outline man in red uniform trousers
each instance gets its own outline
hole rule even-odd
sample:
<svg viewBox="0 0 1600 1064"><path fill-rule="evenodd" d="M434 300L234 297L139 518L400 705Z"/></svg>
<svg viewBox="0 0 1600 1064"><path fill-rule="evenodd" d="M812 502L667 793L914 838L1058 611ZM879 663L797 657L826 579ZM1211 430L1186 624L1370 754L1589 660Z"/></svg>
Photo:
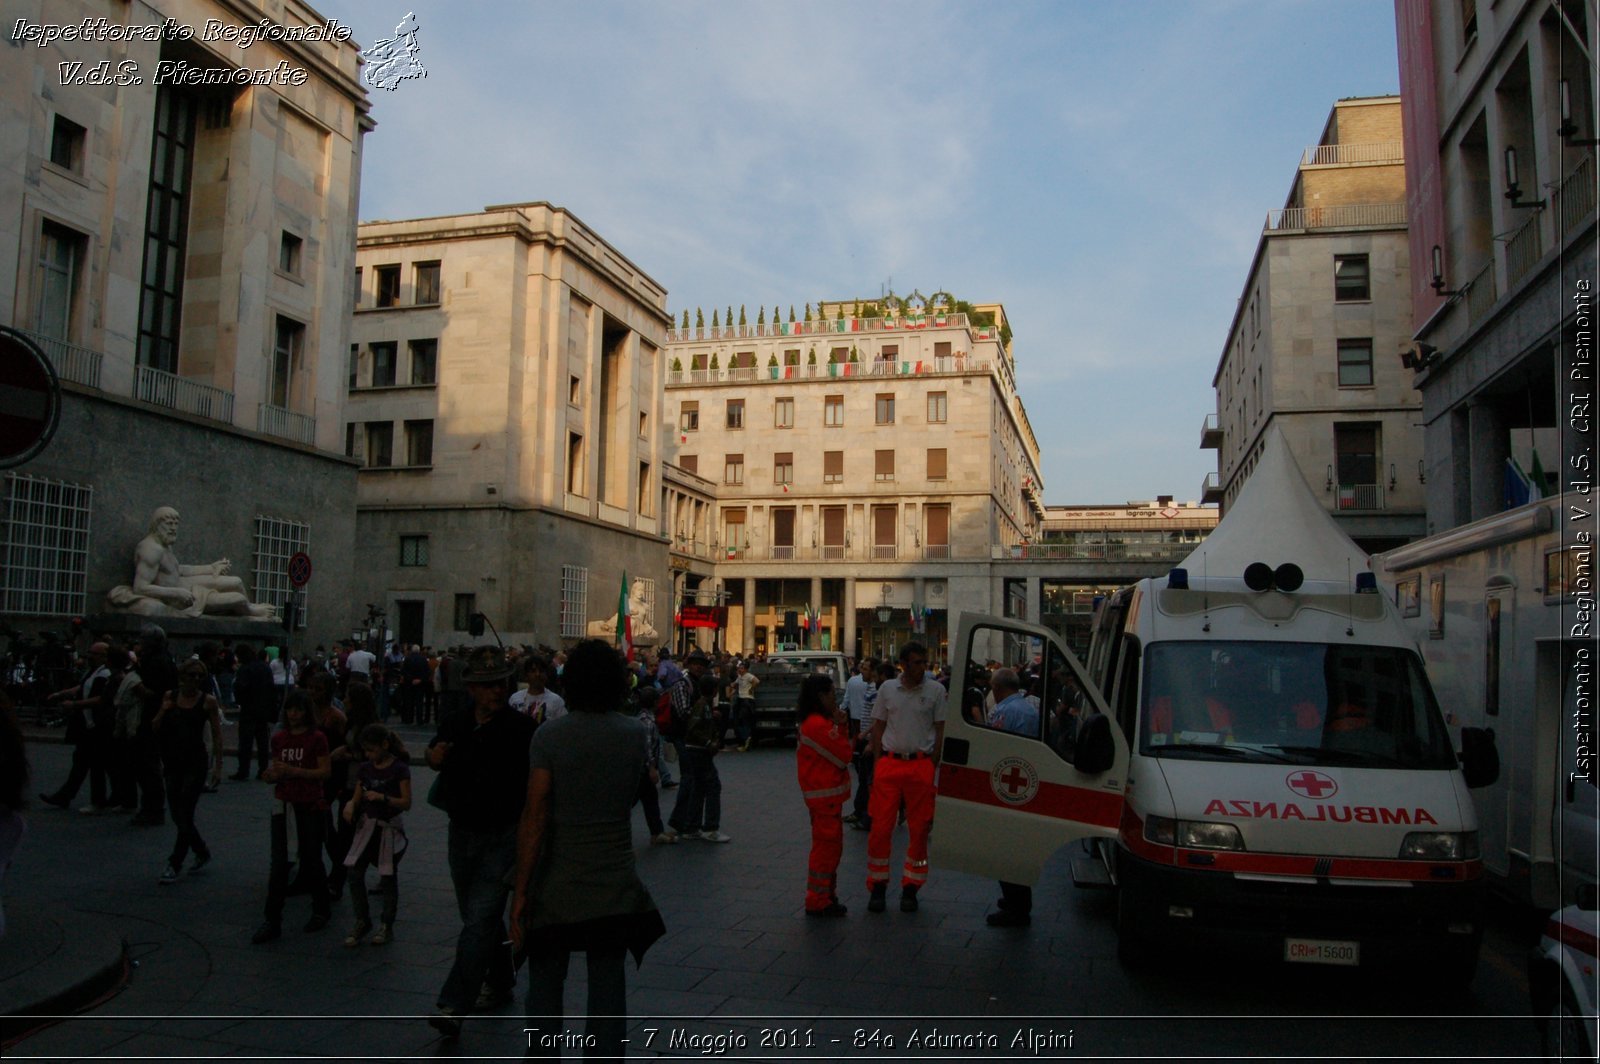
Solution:
<svg viewBox="0 0 1600 1064"><path fill-rule="evenodd" d="M872 826L869 836L867 880L870 912L884 912L888 878L891 837L902 801L910 834L902 877L901 911L916 912L918 890L926 883L928 871L928 841L934 814L936 772L942 753L946 692L941 684L925 676L929 653L924 645L911 641L900 650L901 675L880 685L872 710L873 724L869 748L876 760L869 810Z"/></svg>
<svg viewBox="0 0 1600 1064"><path fill-rule="evenodd" d="M836 875L843 845L842 805L850 793L848 766L853 751L844 710L839 706L831 677L821 672L807 676L802 682L798 698L799 732L797 755L799 784L811 818L812 844L809 859L805 909L807 916L828 917L844 916L848 909L837 900Z"/></svg>

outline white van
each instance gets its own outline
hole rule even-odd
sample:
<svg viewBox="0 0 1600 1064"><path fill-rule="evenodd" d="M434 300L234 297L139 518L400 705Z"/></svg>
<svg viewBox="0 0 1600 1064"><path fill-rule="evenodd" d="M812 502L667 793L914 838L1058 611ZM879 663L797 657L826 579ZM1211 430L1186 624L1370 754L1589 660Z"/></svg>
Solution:
<svg viewBox="0 0 1600 1064"><path fill-rule="evenodd" d="M1461 984L1471 979L1481 937L1484 897L1475 812L1464 775L1415 648L1368 571L1365 557L1321 509L1275 431L1252 477L1216 531L1169 577L1144 580L1101 603L1088 665L1082 666L1047 630L997 618L966 618L961 625L939 791L937 862L1019 883L1034 883L1049 854L1072 838L1091 837L1093 857L1074 861L1075 880L1116 889L1118 930L1126 960L1209 945L1294 963L1377 966L1399 959L1423 962ZM965 679L973 661L1033 665L1041 708L1039 735L1014 735L981 724ZM1478 732L1466 738L1474 784L1493 777L1493 747Z"/></svg>

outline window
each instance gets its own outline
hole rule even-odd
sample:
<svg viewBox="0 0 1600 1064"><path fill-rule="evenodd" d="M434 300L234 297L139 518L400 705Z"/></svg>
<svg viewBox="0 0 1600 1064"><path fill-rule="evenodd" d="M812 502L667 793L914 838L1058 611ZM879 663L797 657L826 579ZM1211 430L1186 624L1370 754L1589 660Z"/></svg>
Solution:
<svg viewBox="0 0 1600 1064"><path fill-rule="evenodd" d="M400 536L400 565L417 568L427 565L427 536Z"/></svg>
<svg viewBox="0 0 1600 1064"><path fill-rule="evenodd" d="M879 361L886 362L895 362L898 358L898 344L885 344L881 346L877 357Z"/></svg>
<svg viewBox="0 0 1600 1064"><path fill-rule="evenodd" d="M301 323L280 315L276 319L276 325L270 397L271 404L283 409L290 409L294 397L294 383L304 370L303 366L305 326Z"/></svg>
<svg viewBox="0 0 1600 1064"><path fill-rule="evenodd" d="M414 283L415 303L419 305L436 304L440 302L440 262L427 262L415 264Z"/></svg>
<svg viewBox="0 0 1600 1064"><path fill-rule="evenodd" d="M1339 302L1352 301L1366 301L1370 299L1369 269L1369 257L1365 253L1355 255L1336 255L1334 266L1335 300Z"/></svg>
<svg viewBox="0 0 1600 1064"><path fill-rule="evenodd" d="M677 463L679 467L689 473L698 474L698 456L693 454L685 454L678 457Z"/></svg>
<svg viewBox="0 0 1600 1064"><path fill-rule="evenodd" d="M881 482L894 480L895 474L895 452L891 449L875 451L875 480Z"/></svg>
<svg viewBox="0 0 1600 1064"><path fill-rule="evenodd" d="M946 392L941 391L928 393L927 412L927 419L929 423L946 423L948 418L948 396Z"/></svg>
<svg viewBox="0 0 1600 1064"><path fill-rule="evenodd" d="M85 257L87 239L84 235L46 220L41 227L39 263L39 285L35 302L34 329L43 335L68 341L79 294L81 265Z"/></svg>
<svg viewBox="0 0 1600 1064"><path fill-rule="evenodd" d="M359 345L353 343L350 347L348 362L348 390L355 390L358 386L359 354Z"/></svg>
<svg viewBox="0 0 1600 1064"><path fill-rule="evenodd" d="M947 448L929 448L927 452L926 465L926 475L928 480L944 480L947 476Z"/></svg>
<svg viewBox="0 0 1600 1064"><path fill-rule="evenodd" d="M774 485L788 485L793 483L793 452L776 452L774 462Z"/></svg>
<svg viewBox="0 0 1600 1064"><path fill-rule="evenodd" d="M287 231L281 233L278 265L278 269L283 272L295 276L299 276L301 272L301 255L303 242L301 238Z"/></svg>
<svg viewBox="0 0 1600 1064"><path fill-rule="evenodd" d="M406 455L406 465L415 467L432 465L432 454L434 422L430 420L407 420L404 424Z"/></svg>
<svg viewBox="0 0 1600 1064"><path fill-rule="evenodd" d="M651 626L655 628L655 607L656 597L654 579L646 577L638 577L630 583L630 591L636 590L637 598L642 616Z"/></svg>
<svg viewBox="0 0 1600 1064"><path fill-rule="evenodd" d="M581 638L586 634L587 616L587 567L573 565L562 565L560 628L562 638Z"/></svg>
<svg viewBox="0 0 1600 1064"><path fill-rule="evenodd" d="M830 349L829 358L829 363L847 363L849 359L849 348L840 346L842 347L834 347Z"/></svg>
<svg viewBox="0 0 1600 1064"><path fill-rule="evenodd" d="M54 165L76 173L82 173L86 132L85 128L57 113L54 117L51 142L50 160Z"/></svg>
<svg viewBox="0 0 1600 1064"><path fill-rule="evenodd" d="M288 578L288 561L294 554L309 551L309 524L258 514L255 519L254 568L254 601L277 607L286 619L293 613L295 626L303 629L307 622L306 595L296 593Z"/></svg>
<svg viewBox="0 0 1600 1064"><path fill-rule="evenodd" d="M387 387L396 385L397 375L397 360L398 344L394 342L381 342L368 345L372 355L373 367L371 387Z"/></svg>
<svg viewBox="0 0 1600 1064"><path fill-rule="evenodd" d="M772 555L773 559L793 559L795 555L796 510L792 507L772 508L771 515Z"/></svg>
<svg viewBox="0 0 1600 1064"><path fill-rule="evenodd" d="M582 495L584 490L584 470L583 435L569 432L566 460L566 490L569 494Z"/></svg>
<svg viewBox="0 0 1600 1064"><path fill-rule="evenodd" d="M699 426L698 401L686 401L681 404L680 411L680 431L684 432L697 431Z"/></svg>
<svg viewBox="0 0 1600 1064"><path fill-rule="evenodd" d="M747 544L746 531L746 511L742 508L723 509L723 541L727 552L732 555L736 552L744 549Z"/></svg>
<svg viewBox="0 0 1600 1064"><path fill-rule="evenodd" d="M776 428L790 429L794 427L794 401L792 397L783 397L775 400L774 407L774 424Z"/></svg>
<svg viewBox="0 0 1600 1064"><path fill-rule="evenodd" d="M843 479L843 451L825 451L823 456L824 473L823 477L824 483L840 483Z"/></svg>
<svg viewBox="0 0 1600 1064"><path fill-rule="evenodd" d="M1366 387L1373 385L1372 341L1368 339L1343 339L1338 341L1338 387Z"/></svg>
<svg viewBox="0 0 1600 1064"><path fill-rule="evenodd" d="M952 348L951 342L947 341L936 341L934 345L934 355L936 359L947 359L951 356Z"/></svg>
<svg viewBox="0 0 1600 1064"><path fill-rule="evenodd" d="M1378 458L1379 430L1377 425L1366 423L1335 423L1336 474L1339 493L1339 509L1379 509Z"/></svg>
<svg viewBox="0 0 1600 1064"><path fill-rule="evenodd" d="M786 349L783 353L783 364L786 366L798 366L800 363L800 349L797 348L793 349Z"/></svg>
<svg viewBox="0 0 1600 1064"><path fill-rule="evenodd" d="M846 512L844 507L824 507L822 511L822 538L823 548L822 557L826 560L841 560L845 557L846 537Z"/></svg>
<svg viewBox="0 0 1600 1064"><path fill-rule="evenodd" d="M893 393L880 393L875 396L875 422L879 425L893 424L895 420L895 397Z"/></svg>
<svg viewBox="0 0 1600 1064"><path fill-rule="evenodd" d="M0 613L7 615L82 615L86 608L86 595L92 487L11 472L5 478L4 522L0 524Z"/></svg>
<svg viewBox="0 0 1600 1064"><path fill-rule="evenodd" d="M568 401L570 405L577 406L581 405L582 395L582 382L580 377L576 375L569 375L569 396Z"/></svg>
<svg viewBox="0 0 1600 1064"><path fill-rule="evenodd" d="M358 309L361 304L362 297L363 271L361 267L357 267L354 272L352 307Z"/></svg>
<svg viewBox="0 0 1600 1064"><path fill-rule="evenodd" d="M726 427L732 431L744 428L744 399L729 399L726 404Z"/></svg>
<svg viewBox="0 0 1600 1064"><path fill-rule="evenodd" d="M893 559L896 555L896 522L897 514L895 506L877 506L872 508L873 540L873 558L878 559Z"/></svg>
<svg viewBox="0 0 1600 1064"><path fill-rule="evenodd" d="M345 456L355 458L356 451L357 429L357 423L353 422L347 422L346 427Z"/></svg>
<svg viewBox="0 0 1600 1064"><path fill-rule="evenodd" d="M393 423L388 421L365 423L366 437L366 468L388 467L392 465L393 433Z"/></svg>
<svg viewBox="0 0 1600 1064"><path fill-rule="evenodd" d="M824 426L829 427L842 427L844 423L844 399L842 395L829 395L824 397Z"/></svg>
<svg viewBox="0 0 1600 1064"><path fill-rule="evenodd" d="M643 516L650 516L653 512L652 502L653 498L650 473L651 468L648 462L640 462L638 468L638 492L636 512Z"/></svg>
<svg viewBox="0 0 1600 1064"><path fill-rule="evenodd" d="M190 200L190 183L195 125L195 97L166 84L157 89L142 265L137 363L175 374L181 328L182 293Z"/></svg>
<svg viewBox="0 0 1600 1064"><path fill-rule="evenodd" d="M641 411L638 415L638 436L642 439L647 439L649 434L648 432L649 418L648 412Z"/></svg>
<svg viewBox="0 0 1600 1064"><path fill-rule="evenodd" d="M950 507L946 505L924 505L923 510L925 527L923 540L924 544L924 557L930 559L949 558L949 527Z"/></svg>
<svg viewBox="0 0 1600 1064"><path fill-rule="evenodd" d="M435 385L437 381L437 363L438 343L437 339L410 340L409 345L411 363L410 384L415 385Z"/></svg>
<svg viewBox="0 0 1600 1064"><path fill-rule="evenodd" d="M475 594L455 594L453 629L459 632L469 631L472 615L477 612Z"/></svg>
<svg viewBox="0 0 1600 1064"><path fill-rule="evenodd" d="M744 473L744 459L742 454L730 454L725 455L724 483L730 485L742 485Z"/></svg>
<svg viewBox="0 0 1600 1064"><path fill-rule="evenodd" d="M381 308L392 307L398 304L400 296L400 265L382 265L375 268L377 290L376 295L376 305Z"/></svg>
<svg viewBox="0 0 1600 1064"><path fill-rule="evenodd" d="M1477 38L1478 22L1476 0L1460 0L1460 10L1462 22L1462 32L1463 48Z"/></svg>

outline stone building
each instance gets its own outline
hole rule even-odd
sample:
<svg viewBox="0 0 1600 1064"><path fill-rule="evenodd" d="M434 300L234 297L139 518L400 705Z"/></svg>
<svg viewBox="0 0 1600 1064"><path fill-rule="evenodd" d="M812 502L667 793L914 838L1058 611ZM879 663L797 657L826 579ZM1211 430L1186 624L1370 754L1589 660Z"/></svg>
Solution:
<svg viewBox="0 0 1600 1064"><path fill-rule="evenodd" d="M483 612L505 641L557 644L585 635L590 623L615 615L624 570L659 636L634 621L639 642L666 642L671 604L656 597L668 585L668 549L662 533L666 453L661 404L665 380L666 291L569 212L543 202L490 206L480 213L360 225L354 322L348 365L344 451L359 462L356 577L361 599L381 607L397 639L442 646L463 639L472 613Z"/></svg>
<svg viewBox="0 0 1600 1064"><path fill-rule="evenodd" d="M107 590L130 581L133 549L157 506L174 505L184 517L178 553L187 564L227 557L253 597L282 607L291 595L285 562L297 550L324 561L294 610L301 624L334 633L348 629L351 579L344 565L354 542L355 468L342 453L343 354L347 343L362 139L371 126L355 43L299 0L86 0L76 3L34 1L7 5L6 76L0 79L0 129L11 146L0 163L0 261L0 316L40 345L60 377L64 404L55 438L40 455L5 474L0 615L40 627L100 610ZM246 48L237 33L204 34L209 19L224 27L274 27Z"/></svg>
<svg viewBox="0 0 1600 1064"><path fill-rule="evenodd" d="M1597 282L1595 49L1598 41L1594 0L1433 3L1400 0L1396 6L1407 154L1410 237L1413 347L1406 360L1423 401L1428 532L1439 532L1498 513L1528 496L1592 478L1594 297ZM1573 465L1579 454L1589 455L1587 470Z"/></svg>
<svg viewBox="0 0 1600 1064"><path fill-rule="evenodd" d="M1204 421L1200 446L1218 451L1218 473L1208 476L1202 498L1229 506L1251 473L1271 425L1279 426L1304 476L1348 534L1371 552L1397 546L1424 534L1422 450L1417 423L1421 400L1398 358L1411 333L1411 254L1408 242L1400 99L1387 96L1340 100L1333 106L1321 138L1303 154L1284 208L1269 213L1213 378L1218 411Z"/></svg>
<svg viewBox="0 0 1600 1064"><path fill-rule="evenodd" d="M828 302L787 322L741 311L741 324L678 324L667 337L666 407L677 466L710 482L715 492L714 513L695 511L695 542L709 541L713 580L684 568L673 589L675 601L726 606L722 645L733 651L769 650L791 640L860 654L887 655L915 635L938 650L952 633L951 618L960 610L1000 613L1008 609L1005 578L995 564L1037 536L1044 514L1039 450L1016 388L1009 326L999 303L967 308L942 293L927 299Z"/></svg>

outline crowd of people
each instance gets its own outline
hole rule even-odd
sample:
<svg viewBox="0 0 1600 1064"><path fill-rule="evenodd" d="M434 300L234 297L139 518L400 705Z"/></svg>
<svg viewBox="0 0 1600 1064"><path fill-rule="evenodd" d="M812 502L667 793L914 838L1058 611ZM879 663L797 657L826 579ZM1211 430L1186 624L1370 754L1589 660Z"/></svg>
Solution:
<svg viewBox="0 0 1600 1064"><path fill-rule="evenodd" d="M73 761L62 785L37 797L47 805L69 810L87 781L86 816L121 810L137 825L161 825L169 812L177 832L157 882L167 886L212 860L196 812L223 777L225 713L238 717L237 770L227 778L273 786L263 918L251 941L260 945L281 937L288 898L308 898L307 933L324 929L347 888L352 921L345 946L393 942L399 910L399 867L408 847L404 815L414 806L413 766L433 769L425 800L448 816L447 861L462 926L432 1024L453 1038L467 1015L510 1003L519 962L529 963L529 1016L558 1017L570 953L587 954L590 1016L625 1016L624 955L641 957L665 925L633 865L631 809L641 806L652 846L691 840L725 844L718 754L750 750L755 686L754 660L692 651L681 662L664 649L625 659L611 644L591 639L566 649L484 646L437 653L416 645L375 653L352 642L292 659L282 645L203 644L177 662L160 628L150 624L132 649L99 640L86 647L79 681L49 697L65 720ZM809 917L845 917L837 880L846 824L867 834L867 911L886 910L894 827L903 822L909 837L899 875L899 909L914 913L928 877L929 844L943 742L948 672L930 673L928 648L909 642L894 661L861 660L840 689L826 671L806 676L799 689L796 765L813 838L805 875L804 912ZM987 689L962 695L991 727L1037 733L1040 709L1025 693L1036 678L1000 667L972 672ZM994 926L1028 924L1032 894L1026 886L1004 883ZM434 723L434 735L415 755L386 723L395 718L408 725ZM621 1053L621 1022L597 1018L589 1032ZM660 792L675 789L677 798L663 819ZM375 922L368 893L382 898Z"/></svg>

